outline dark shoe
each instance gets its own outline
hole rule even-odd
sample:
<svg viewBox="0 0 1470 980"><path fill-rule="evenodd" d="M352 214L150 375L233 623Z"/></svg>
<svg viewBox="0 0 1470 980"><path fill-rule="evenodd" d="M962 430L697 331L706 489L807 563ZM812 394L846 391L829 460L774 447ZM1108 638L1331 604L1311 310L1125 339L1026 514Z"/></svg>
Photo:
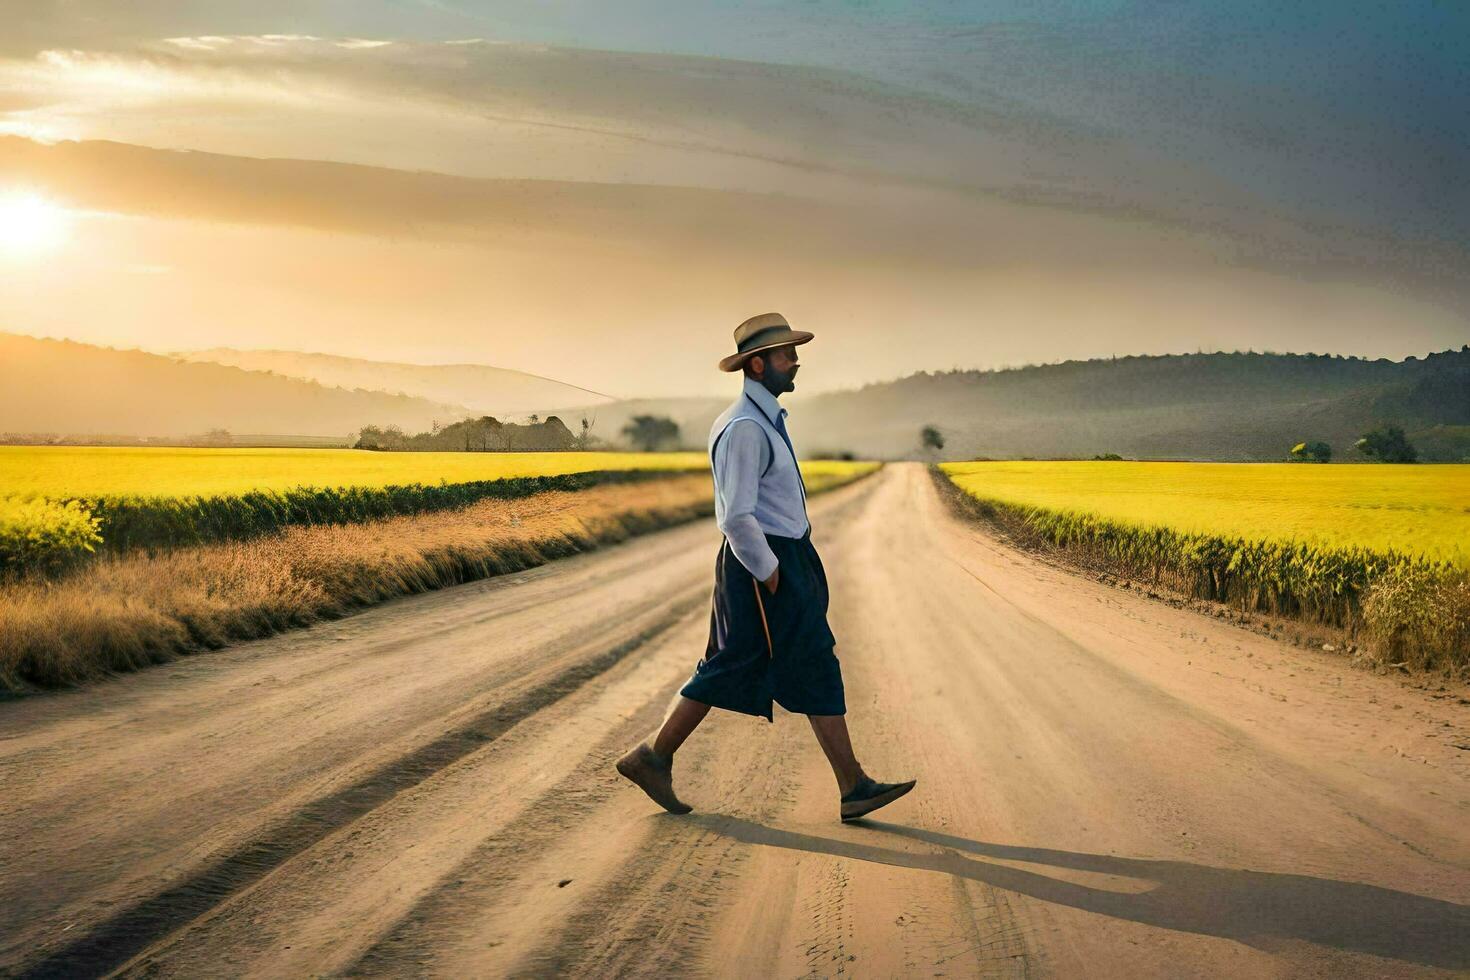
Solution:
<svg viewBox="0 0 1470 980"><path fill-rule="evenodd" d="M659 758L648 743L644 742L628 752L616 764L617 771L640 787L652 800L670 813L683 814L691 812L692 808L678 799L673 790L671 772L672 760L664 761Z"/></svg>
<svg viewBox="0 0 1470 980"><path fill-rule="evenodd" d="M899 783L879 783L865 777L852 791L841 797L840 817L843 821L858 818L903 796L915 786L917 780L911 780Z"/></svg>

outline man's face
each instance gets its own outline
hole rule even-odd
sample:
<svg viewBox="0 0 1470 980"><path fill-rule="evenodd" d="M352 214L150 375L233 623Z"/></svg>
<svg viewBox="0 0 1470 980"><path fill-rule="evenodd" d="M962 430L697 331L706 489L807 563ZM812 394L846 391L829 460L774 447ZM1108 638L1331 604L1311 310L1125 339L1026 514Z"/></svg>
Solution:
<svg viewBox="0 0 1470 980"><path fill-rule="evenodd" d="M793 343L756 354L752 359L752 368L757 360L761 362L759 378L771 389L773 381L784 378L787 384L775 386L781 391L772 391L776 393L794 390L795 384L795 377L799 369L797 349Z"/></svg>

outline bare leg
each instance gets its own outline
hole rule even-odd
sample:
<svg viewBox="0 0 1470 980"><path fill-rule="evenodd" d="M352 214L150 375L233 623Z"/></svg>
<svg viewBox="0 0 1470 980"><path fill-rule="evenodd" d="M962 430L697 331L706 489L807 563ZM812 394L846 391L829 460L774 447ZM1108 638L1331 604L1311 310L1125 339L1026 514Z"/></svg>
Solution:
<svg viewBox="0 0 1470 980"><path fill-rule="evenodd" d="M681 695L666 717L654 742L653 749L663 759L671 759L675 752L708 714L711 706Z"/></svg>
<svg viewBox="0 0 1470 980"><path fill-rule="evenodd" d="M841 794L845 795L867 776L854 754L844 715L807 715L817 739L834 771Z"/></svg>

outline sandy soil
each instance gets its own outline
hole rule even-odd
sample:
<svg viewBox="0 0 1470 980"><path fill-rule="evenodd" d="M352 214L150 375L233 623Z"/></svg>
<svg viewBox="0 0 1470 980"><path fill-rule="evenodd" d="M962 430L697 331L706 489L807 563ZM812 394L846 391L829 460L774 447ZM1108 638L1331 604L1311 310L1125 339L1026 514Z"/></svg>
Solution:
<svg viewBox="0 0 1470 980"><path fill-rule="evenodd" d="M0 973L177 976L648 974L824 976L1404 976L1470 972L1470 704L1463 692L1423 690L1039 563L949 514L922 466L906 463L812 501L815 540L826 563L856 745L877 778L919 778L916 791L864 823L839 824L835 784L804 719L778 711L776 723L715 711L675 760L676 782L695 814L666 816L612 771L611 760L653 728L703 649L718 533L707 520L515 575L397 601L330 625L229 649L80 690L0 705Z"/></svg>

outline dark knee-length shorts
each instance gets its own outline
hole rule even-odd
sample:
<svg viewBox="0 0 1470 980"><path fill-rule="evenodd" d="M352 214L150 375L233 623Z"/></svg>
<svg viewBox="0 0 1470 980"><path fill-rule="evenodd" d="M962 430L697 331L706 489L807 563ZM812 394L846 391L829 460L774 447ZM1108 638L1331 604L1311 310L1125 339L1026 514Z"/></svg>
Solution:
<svg viewBox="0 0 1470 980"><path fill-rule="evenodd" d="M701 703L773 720L772 699L788 711L801 714L837 715L846 714L841 668L834 652L835 638L827 622L829 596L825 570L807 531L801 538L765 535L780 564L777 591L773 596L737 558L727 541L723 541L715 563L715 579L707 651L679 693Z"/></svg>

